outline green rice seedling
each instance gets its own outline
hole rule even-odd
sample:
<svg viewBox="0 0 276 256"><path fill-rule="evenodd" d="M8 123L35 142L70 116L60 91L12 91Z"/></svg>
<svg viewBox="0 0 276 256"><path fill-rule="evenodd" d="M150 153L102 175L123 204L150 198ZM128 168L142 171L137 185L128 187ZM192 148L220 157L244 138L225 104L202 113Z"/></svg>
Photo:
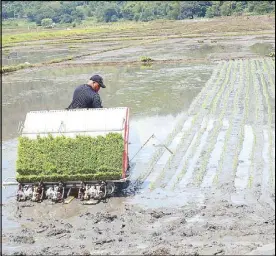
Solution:
<svg viewBox="0 0 276 256"><path fill-rule="evenodd" d="M226 74L226 78L223 83L221 87L220 88L219 92L217 93L215 98L212 103L211 113L214 114L216 109L217 109L217 105L218 101L221 97L222 94L224 90L226 85L228 84L230 77L230 73L232 65L232 62L230 62L228 66L227 72Z"/></svg>
<svg viewBox="0 0 276 256"><path fill-rule="evenodd" d="M193 110L198 107L195 106L200 103L202 95L203 97L206 92L207 96L203 98L204 100L199 111L197 113L193 118L191 127L183 133L180 142L174 152L178 152L183 145L184 141L189 141L189 139L187 139L187 135L189 134L200 115L203 116L202 108L203 109L205 109L206 104L210 101L210 96L214 95L214 91L218 88L218 83L223 75L223 71L227 66L229 70L229 68L227 62L220 62L218 66L213 73L211 78L207 83L200 93L193 102L191 106L188 111L189 115L192 109ZM177 125L178 128L173 130L175 131L169 135L168 138L166 145L169 145L173 138L180 129L182 128L183 124L183 120L180 120ZM167 164L162 170L157 180L158 182L158 180L162 181L163 178L166 170L167 170L169 164L173 162L174 155L172 155L167 163ZM212 81L214 77L218 80L214 83ZM150 165L152 170L154 165ZM220 72L219 76L218 77L217 73ZM151 171L146 172L149 174ZM190 138L192 138L192 135L190 135ZM161 153L158 158L159 159L161 155ZM223 68L220 67L223 65Z"/></svg>
<svg viewBox="0 0 276 256"><path fill-rule="evenodd" d="M226 133L222 152L219 160L217 172L216 176L214 178L213 182L215 185L218 181L218 178L223 168L224 159L226 155L227 148L229 139L233 128L233 121L236 115L238 110L237 108L238 104L238 100L240 96L240 93L242 88L243 87L239 86L236 95L235 93L234 104L234 110L231 116L230 121L229 127ZM238 65L238 61L234 61L234 66L233 68L234 76L236 78L232 79L232 84L234 83L237 76Z"/></svg>
<svg viewBox="0 0 276 256"><path fill-rule="evenodd" d="M250 84L253 84L254 89L254 93L256 101L255 108L255 119L257 123L257 121L259 116L258 112L259 114L260 106L259 108L260 104L260 99L257 86L256 82L252 75L250 76L249 77ZM248 66L249 64L249 69L251 73L251 74L255 74L254 66L252 65L252 61L249 61Z"/></svg>
<svg viewBox="0 0 276 256"><path fill-rule="evenodd" d="M75 45L71 45L67 47L70 49L76 49L80 47Z"/></svg>
<svg viewBox="0 0 276 256"><path fill-rule="evenodd" d="M188 111L189 116L190 115L192 110L196 109L196 107L199 103L203 101L202 106L202 108L206 108L208 101L209 93L216 89L217 85L221 78L224 73L225 67L226 69L227 64L226 62L222 63L224 62L220 62L218 66L215 69L211 77L203 88L200 92L196 97L192 103ZM213 81L216 77L216 82L213 83ZM208 95L205 97L206 93ZM223 63L223 68L222 66L221 68L222 64Z"/></svg>
<svg viewBox="0 0 276 256"><path fill-rule="evenodd" d="M28 63L28 64L26 63L21 64L8 66L3 66L2 69L2 74L15 71L29 67L33 67L36 65L32 64Z"/></svg>
<svg viewBox="0 0 276 256"><path fill-rule="evenodd" d="M211 152L216 142L216 138L221 126L222 126L222 120L226 110L227 104L227 100L224 101L223 102L223 106L219 116L219 119L216 124L215 127L211 133L210 137L210 141L208 144L209 146L205 152L205 154L200 165L198 173L195 178L195 181L196 185L200 185L198 184L202 181L210 156ZM210 109L211 113L215 113L215 112L217 108L217 104L218 100L222 93L226 84L228 83L232 62L227 66L229 66L228 72L225 80L220 88L221 88L217 96L214 100L211 110ZM231 92L231 86L228 86L227 91L224 99L228 99L229 96Z"/></svg>
<svg viewBox="0 0 276 256"><path fill-rule="evenodd" d="M249 170L249 174L248 187L251 188L252 188L253 183L254 179L254 174L253 172L255 168L255 164L254 164L256 147L256 135L254 127L252 128L253 132L253 135L254 137L252 149L250 158L251 162L251 164Z"/></svg>
<svg viewBox="0 0 276 256"><path fill-rule="evenodd" d="M165 149L161 148L159 150L155 151L155 152L149 163L148 167L145 172L141 173L138 179L142 181L150 174L158 160L159 160L162 154L164 153ZM166 141L163 143L166 145L170 145L170 144L175 136L180 130L181 129L186 118L184 117L180 119L173 130L167 137ZM195 108L196 103L199 103L200 101L200 96L197 96L190 108L188 112ZM190 130L190 128L188 131L184 132L180 142L176 151L179 149L186 137L186 136ZM208 92L210 95L212 92L212 90L208 90L208 86L205 86L203 90ZM192 123L193 124L194 124L194 120L197 116L198 118L199 113L193 118ZM205 101L208 101L208 96L206 99L205 97ZM213 84L209 83L209 87L210 86ZM200 92L201 96L203 91Z"/></svg>
<svg viewBox="0 0 276 256"><path fill-rule="evenodd" d="M115 179L120 179L122 174L123 139L121 134L111 133L104 136L93 137L85 136L76 136L76 138L69 138L62 136L54 137L50 135L46 137L37 136L36 140L25 137L19 137L18 154L16 165L17 180L21 182L40 181L88 180L101 179L108 179L111 177Z"/></svg>
<svg viewBox="0 0 276 256"><path fill-rule="evenodd" d="M241 126L240 131L238 137L238 141L236 146L234 158L233 163L233 171L235 174L238 166L238 161L239 155L242 149L242 146L244 138L244 128L245 122L247 118L248 112L248 103L246 99L250 96L248 96L249 90L249 83L247 73L246 71L246 80L245 78L246 88L245 87L246 94L244 104L242 121L241 122ZM239 87L243 87L242 86L244 80L243 73L244 75L243 61L240 66L240 82Z"/></svg>
<svg viewBox="0 0 276 256"><path fill-rule="evenodd" d="M275 73L275 58L273 58L269 60L270 65L273 67Z"/></svg>
<svg viewBox="0 0 276 256"><path fill-rule="evenodd" d="M204 157L202 158L201 165L200 165L198 173L195 178L195 184L198 185L201 183L209 161L211 153L214 147L217 140L216 138L217 138L220 128L221 129L223 121L222 121L226 111L228 101L226 100L223 101L223 106L220 113L218 121L216 123L215 127L211 133L210 138L208 145L208 148L206 149ZM229 86L227 91L225 94L225 99L228 99L231 92L232 87L233 87L233 82L232 84L231 82L232 86ZM214 104L212 109L211 110L213 113L215 108L217 107L217 104Z"/></svg>
<svg viewBox="0 0 276 256"><path fill-rule="evenodd" d="M249 75L247 65L246 70L246 89L245 104L245 119L247 119L249 114L249 88L250 90L249 86L250 88L249 83Z"/></svg>
<svg viewBox="0 0 276 256"><path fill-rule="evenodd" d="M263 94L265 96L265 100L267 105L268 113L268 125L269 143L269 163L270 181L270 186L274 187L274 173L273 158L272 154L273 150L273 146L272 125L272 115L271 106L269 101L269 97L266 84L265 81L264 76L262 72L260 72L260 78L262 86ZM258 69L261 70L260 65L258 61L254 62L256 63Z"/></svg>
<svg viewBox="0 0 276 256"><path fill-rule="evenodd" d="M267 74L269 83L269 88L271 92L271 95L274 99L275 97L275 79L273 82L273 77L271 73L272 73L269 65L267 65L267 63L263 58L262 61L262 65L264 69ZM275 72L274 70L274 74L275 76Z"/></svg>
<svg viewBox="0 0 276 256"><path fill-rule="evenodd" d="M185 141L189 140L188 141L192 140L193 136L193 133L189 139L188 140L186 134L189 134L192 127L199 117L200 113L201 115L203 114L202 109L205 109L206 105L206 101L209 101L209 104L215 100L211 101L210 102L210 97L215 94L215 90L220 87L218 85L220 81L223 74L224 74L223 69L227 67L228 74L230 70L230 68L227 62L224 62L223 67L224 68L221 68L222 62L221 62L217 71L220 70L220 74L218 77L216 74L217 72L212 73L217 77L217 79L215 83L211 83L212 79L209 80L210 84L207 86L206 84L205 88L208 88L208 86L212 85L212 88L209 92L208 90L207 98L206 96L203 103L201 106L201 111L197 112L196 116L193 119L192 125L189 130L186 131L183 135L183 136L176 150L177 152L182 145L184 140ZM187 164L188 159L187 159L183 167L182 171L178 176L177 180L179 181L181 177L185 174L185 167ZM173 187L175 187L177 183L178 182L176 182ZM227 79L228 75L226 75L225 79ZM215 104L213 104L213 107L217 105ZM194 108L194 106L191 107Z"/></svg>
<svg viewBox="0 0 276 256"><path fill-rule="evenodd" d="M203 134L206 130L208 125L208 120L206 120L206 122L202 126L199 131L197 135L196 139L189 153L181 171L178 175L177 178L178 181L180 181L185 174L187 169L187 164L191 159L194 155L195 151L198 147L200 143L200 140ZM173 186L173 188L175 188L178 182L175 182Z"/></svg>
<svg viewBox="0 0 276 256"><path fill-rule="evenodd" d="M233 171L235 174L238 166L238 163L239 155L241 151L244 138L244 127L243 129L244 124L241 125L243 126L241 126L238 138L238 142L236 146L235 153L233 160Z"/></svg>

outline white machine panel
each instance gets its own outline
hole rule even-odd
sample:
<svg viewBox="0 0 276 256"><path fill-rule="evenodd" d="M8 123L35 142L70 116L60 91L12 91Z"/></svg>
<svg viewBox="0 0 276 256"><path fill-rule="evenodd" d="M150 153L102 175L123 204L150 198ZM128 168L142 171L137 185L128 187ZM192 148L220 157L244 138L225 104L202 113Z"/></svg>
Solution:
<svg viewBox="0 0 276 256"><path fill-rule="evenodd" d="M128 108L124 107L125 108L111 108L89 109L58 110L42 111L34 111L27 113L22 132L22 135L31 138L36 138L37 135L46 136L50 133L53 137L63 135L69 137L74 137L77 135L86 135L91 136L106 135L107 133L114 132L124 134L125 124L127 118Z"/></svg>

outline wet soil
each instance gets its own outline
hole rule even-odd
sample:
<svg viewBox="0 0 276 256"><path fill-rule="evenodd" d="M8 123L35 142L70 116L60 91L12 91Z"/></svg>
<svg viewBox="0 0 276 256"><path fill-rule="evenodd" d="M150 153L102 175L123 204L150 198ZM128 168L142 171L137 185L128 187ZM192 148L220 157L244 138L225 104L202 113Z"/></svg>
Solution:
<svg viewBox="0 0 276 256"><path fill-rule="evenodd" d="M228 194L205 199L201 204L192 204L175 208L168 208L146 209L138 205L130 204L132 196L122 200L115 198L110 199L105 203L101 203L96 206L86 206L74 201L69 205L52 205L23 203L13 205L11 210L15 212L14 218L22 224L20 229L5 231L3 239L5 244L4 251L14 255L62 255L66 254L75 255L186 255L243 255L266 245L265 254L276 248L273 242L275 235L274 230L275 220L273 212L259 213L256 209L256 205L251 204L234 203L227 199Z"/></svg>
<svg viewBox="0 0 276 256"><path fill-rule="evenodd" d="M152 147L155 142L151 142L137 158L131 162L130 186L125 191L95 205L84 205L76 199L69 204L56 204L46 201L39 204L30 202L17 203L14 197L8 198L16 193L16 187L6 192L4 206L3 252L10 255L61 255L65 254L84 255L230 255L264 254L275 255L275 187L273 183L275 175L270 168L271 164L275 164L275 155L269 155L268 148L275 148L274 142L269 140L268 133L275 137L275 133L272 129L275 125L275 120L256 118L255 113L260 117L270 115L265 109L275 109L275 105L268 105L264 91L269 84L262 84L260 79L264 72L264 66L259 66L263 59L252 59L220 63L214 68L211 76L189 106L185 113L181 112L176 117L136 117L132 123L130 141L130 155L133 155L152 132L148 127L160 127L156 130L157 137L161 138L174 153L170 154L163 148ZM14 165L16 142L4 143L5 159L10 162L3 166L12 173ZM255 114L249 119L248 112L250 108ZM226 87L225 78L232 77L231 81ZM249 81L253 81L253 89L249 91ZM258 67L258 72L246 73ZM243 128L246 135L239 137ZM249 96L248 104L243 100ZM271 59L264 59L269 64ZM263 100L258 99L262 94ZM267 134L262 137L263 131ZM248 157L253 153L253 158Z"/></svg>
<svg viewBox="0 0 276 256"><path fill-rule="evenodd" d="M263 58L264 49L276 45L271 41L276 35L263 35L257 36L221 37L165 40L139 46L128 45L126 49L108 51L57 65L22 70L3 77L3 114L2 173L3 179L15 176L18 128L29 110L64 109L70 102L73 90L81 81L85 82L91 73L102 73L108 87L100 93L105 107L129 106L131 111L129 155L131 159L144 142L154 133L159 140L152 141L131 161L130 186L125 191L95 205L84 205L76 199L69 204L53 204L47 200L39 204L30 202L17 203L15 199L16 187L3 188L2 223L2 245L3 255L275 255L275 88L275 59ZM143 54L160 61L148 66L116 65L117 61L136 61ZM187 62L192 51L202 62ZM105 64L114 61L114 66L94 66L94 62ZM184 61L175 63L161 63L169 59ZM164 143L174 154L169 153L160 143Z"/></svg>

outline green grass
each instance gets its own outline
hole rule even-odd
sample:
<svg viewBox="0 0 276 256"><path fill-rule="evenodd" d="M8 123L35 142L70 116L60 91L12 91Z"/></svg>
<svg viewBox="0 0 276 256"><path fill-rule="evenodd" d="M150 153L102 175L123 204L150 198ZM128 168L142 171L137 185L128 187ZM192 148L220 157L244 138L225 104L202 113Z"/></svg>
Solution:
<svg viewBox="0 0 276 256"><path fill-rule="evenodd" d="M33 64L28 64L22 63L24 64L13 65L7 66L3 66L1 71L2 73L2 74L15 71L22 69L28 68L29 67L33 67L37 65Z"/></svg>
<svg viewBox="0 0 276 256"><path fill-rule="evenodd" d="M70 38L78 36L90 35L93 36L93 34L105 33L122 31L136 29L142 25L139 23L129 22L127 23L122 23L100 24L96 25L85 28L76 28L68 30L66 29L45 29L42 31L33 31L14 34L7 34L3 33L2 38L2 44L4 47L16 43L29 41L42 40L48 40L52 39L52 40L60 38L61 39Z"/></svg>
<svg viewBox="0 0 276 256"><path fill-rule="evenodd" d="M41 181L73 180L114 179L120 179L122 172L123 139L120 134L110 133L106 137L100 136L96 137L82 136L78 136L75 138L69 138L62 136L54 137L50 135L46 137L37 137L37 139L31 139L24 137L19 137L18 156L16 163L17 180L22 182Z"/></svg>
<svg viewBox="0 0 276 256"><path fill-rule="evenodd" d="M146 63L152 62L154 60L152 58L145 56L141 56L140 59L141 62Z"/></svg>
<svg viewBox="0 0 276 256"><path fill-rule="evenodd" d="M129 37L163 36L165 30L167 35L171 34L173 36L177 35L183 37L191 37L202 36L211 33L221 34L221 36L258 34L259 36L263 33L274 33L273 24L270 20L266 19L266 15L246 20L242 17L226 17L215 19L207 19L203 22L194 22L188 23L183 26L182 21L173 21L163 20L159 21L141 22L126 21L110 23L95 23L95 20L86 21L74 28L73 29L71 24L63 25L58 25L58 27L53 29L47 29L37 26L33 23L27 22L23 20L19 21L3 21L2 42L2 47L5 47L15 43L18 43L37 40L42 40L71 39L75 37L85 36L89 35L89 37L95 39L108 37L110 33L116 33L120 36L127 32ZM70 26L70 30L66 29Z"/></svg>

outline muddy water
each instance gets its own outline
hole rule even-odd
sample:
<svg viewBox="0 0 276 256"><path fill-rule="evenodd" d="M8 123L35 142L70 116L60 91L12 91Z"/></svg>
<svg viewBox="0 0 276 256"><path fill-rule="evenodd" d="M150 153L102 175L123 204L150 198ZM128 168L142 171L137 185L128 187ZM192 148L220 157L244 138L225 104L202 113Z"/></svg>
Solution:
<svg viewBox="0 0 276 256"><path fill-rule="evenodd" d="M144 164L155 149L153 143L157 144L163 141L174 127L175 123L188 108L195 97L209 78L214 66L201 64L196 66L186 65L178 65L143 67L97 67L51 68L46 68L38 70L20 71L10 75L4 76L2 88L3 96L3 118L2 169L2 180L15 176L15 165L17 148L18 126L23 122L28 111L55 109L64 109L70 102L74 88L79 84L85 83L89 76L95 73L103 75L107 88L100 91L104 107L115 107L126 106L130 108L130 139L129 154L130 160L143 143L154 133L159 141L152 141L132 162L133 167ZM14 203L16 187L5 187L2 197L4 206ZM17 220L6 211L4 207L3 228L9 230L18 226Z"/></svg>
<svg viewBox="0 0 276 256"><path fill-rule="evenodd" d="M65 68L46 68L42 70L33 70L18 72L11 75L4 76L2 88L3 98L2 103L3 117L5 121L3 124L3 140L11 139L16 137L19 123L23 121L27 112L37 110L62 109L66 108L70 103L74 88L78 85L86 82L92 74L99 73L104 77L107 88L100 91L104 107L117 107L126 106L130 107L131 117L143 117L163 115L178 115L182 110L186 111L190 104L201 88L209 77L212 71L212 65L199 65L195 66L187 65L171 65L166 67L161 65L155 65L150 68L140 67L98 67L92 66Z"/></svg>
<svg viewBox="0 0 276 256"><path fill-rule="evenodd" d="M73 56L86 53L91 54L98 53L105 50L110 50L115 47L121 47L135 43L135 41L128 40L120 42L116 41L106 42L94 42L80 43L46 44L50 42L46 40L43 46L41 41L38 45L36 42L32 42L31 46L29 45L30 43L26 45L10 47L3 50L2 63L4 66L9 65L17 65L21 63L28 62L33 64L36 63L46 62L55 59L61 59L66 57Z"/></svg>
<svg viewBox="0 0 276 256"><path fill-rule="evenodd" d="M257 38L254 36L245 36L241 37L233 36L225 37L207 36L209 37L191 38L180 38L160 40L153 42L144 43L143 41L138 45L140 41L129 44L127 48L110 51L85 57L81 59L75 59L68 62L71 63L87 63L95 61L95 62L116 61L139 61L141 56L146 56L156 60L165 60L169 59L172 60L192 58L194 59L198 58L217 59L235 57L253 57L268 55L275 46L275 40L273 36L266 38ZM230 52L232 56L228 56Z"/></svg>
<svg viewBox="0 0 276 256"><path fill-rule="evenodd" d="M92 73L101 73L104 77L107 88L100 91L104 107L129 106L131 112L129 153L130 159L151 134L155 133L157 140L151 141L131 163L131 178L133 182L142 175L143 186L134 195L130 185L129 193L111 199L95 206L84 206L75 200L69 205L55 204L45 201L40 204L27 203L17 204L14 197L17 188L9 187L3 193L4 204L3 211L3 247L5 253L21 252L41 255L58 254L157 254L217 254L244 254L266 245L273 250L275 215L271 210L270 201L261 200L251 191L244 190L236 194L234 181L235 175L229 175L228 168L232 166L234 147L237 143L237 132L241 126L239 111L233 112L237 88L241 88L242 94L238 97L241 107L246 93L245 87L233 81L222 91L228 63L221 64L217 66L173 64L167 65L154 65L150 67L126 66L111 67L81 66L62 68L58 66L16 72L3 78L3 161L3 178L14 176L15 168L18 123L24 119L27 112L33 110L62 109L68 106L75 86L85 82ZM215 112L222 113L222 128L214 139L214 148L210 155L211 162L207 161L207 174L201 187L193 186L193 180L210 141L205 139L217 128L218 115L210 116L210 110L217 97L228 100L216 106ZM227 153L228 157L223 165L221 176L229 176L232 180L220 188L212 183L225 142L228 137L229 126L233 131ZM171 150L179 150L172 160L172 166L167 166L170 156L165 152L151 171L146 170L157 149L172 131L175 135L168 144ZM268 177L268 157L267 135L265 132L264 142L258 141L258 153L263 160L265 169L259 176L264 178ZM173 174L186 155L190 155L186 173L179 169L182 175L176 178ZM258 135L263 135L261 126L258 122L255 126ZM169 184L169 190L163 186L171 178L177 184ZM115 51L111 54L115 59L123 52ZM156 188L151 191L150 185L158 180ZM267 185L268 179L262 179L262 189ZM235 72L242 78L246 74ZM164 176L159 174L165 166ZM181 143L178 134L185 138ZM233 115L234 122L229 118ZM265 149L262 156L261 148ZM147 180L144 175L149 175ZM187 129L187 133L181 133Z"/></svg>
<svg viewBox="0 0 276 256"><path fill-rule="evenodd" d="M34 63L40 63L44 61L48 61L53 59L62 58L67 57L65 56L73 55L77 53L77 51L73 49L40 49L36 51L30 51L30 49L25 48L27 49L16 50L14 49L10 51L4 51L3 55L2 62L4 66L9 65L19 65L17 64L28 62L33 64Z"/></svg>

